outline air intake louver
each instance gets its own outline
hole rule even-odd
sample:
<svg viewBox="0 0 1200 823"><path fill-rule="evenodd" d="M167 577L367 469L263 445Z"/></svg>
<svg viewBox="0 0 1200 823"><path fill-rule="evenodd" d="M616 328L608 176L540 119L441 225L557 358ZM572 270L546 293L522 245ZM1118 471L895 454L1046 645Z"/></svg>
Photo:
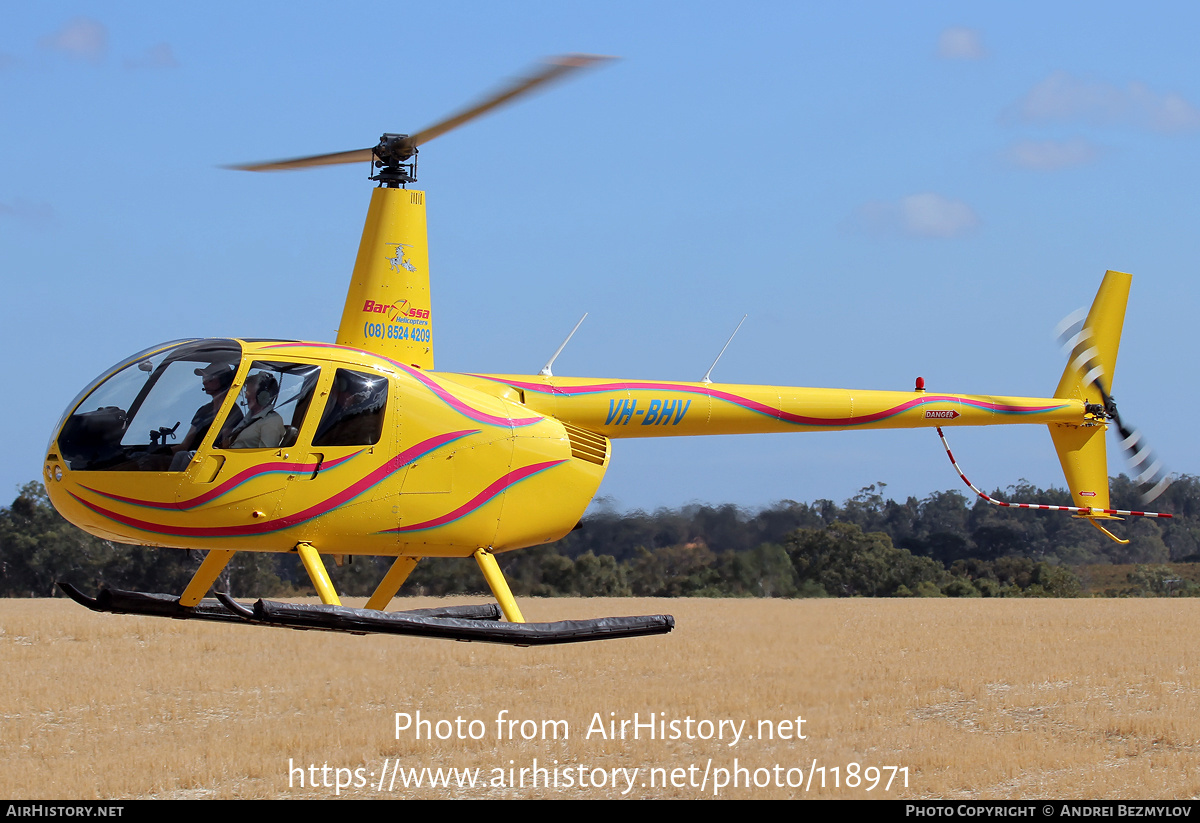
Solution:
<svg viewBox="0 0 1200 823"><path fill-rule="evenodd" d="M563 425L566 431L571 447L572 456L594 464L603 466L607 460L609 443L607 437L564 423Z"/></svg>

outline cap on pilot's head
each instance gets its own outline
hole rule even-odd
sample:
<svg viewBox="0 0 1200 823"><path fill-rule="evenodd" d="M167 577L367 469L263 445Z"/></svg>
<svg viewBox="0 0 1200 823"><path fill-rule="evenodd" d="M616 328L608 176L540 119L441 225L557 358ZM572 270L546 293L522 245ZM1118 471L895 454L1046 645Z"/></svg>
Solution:
<svg viewBox="0 0 1200 823"><path fill-rule="evenodd" d="M234 371L229 365L217 363L212 363L204 367L194 369L194 373L205 380L216 378L219 382L222 389L227 389L232 383L234 375Z"/></svg>

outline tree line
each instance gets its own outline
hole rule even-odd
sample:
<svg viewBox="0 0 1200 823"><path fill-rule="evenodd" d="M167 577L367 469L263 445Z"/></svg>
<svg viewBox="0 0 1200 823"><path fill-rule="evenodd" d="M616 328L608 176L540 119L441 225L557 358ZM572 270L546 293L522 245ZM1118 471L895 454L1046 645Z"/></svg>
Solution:
<svg viewBox="0 0 1200 823"><path fill-rule="evenodd" d="M498 556L514 593L527 596L784 597L835 596L1078 596L1082 584L1072 569L1086 563L1138 564L1127 586L1111 593L1172 595L1200 593L1196 585L1178 578L1166 564L1200 562L1200 478L1183 476L1154 505L1174 516L1173 520L1132 518L1114 526L1130 543L1117 545L1085 522L1060 513L999 508L950 490L900 502L886 497L886 484L872 484L839 505L827 499L804 504L786 500L755 511L729 505L623 512L601 504L573 533L557 543ZM56 580L66 580L92 592L104 586L128 590L179 593L201 561L201 553L118 545L89 535L66 522L52 507L40 483L25 485L9 508L0 508L0 597L57 597ZM295 555L238 553L217 585L237 597L275 597L312 591ZM407 594L441 595L488 592L473 560L427 558L420 562L402 591ZM337 590L345 596L370 595L392 558L357 557L339 568L326 558ZM1067 491L1021 483L993 496L1017 501L1072 505ZM1115 508L1136 509L1140 506L1134 484L1124 475L1111 481Z"/></svg>

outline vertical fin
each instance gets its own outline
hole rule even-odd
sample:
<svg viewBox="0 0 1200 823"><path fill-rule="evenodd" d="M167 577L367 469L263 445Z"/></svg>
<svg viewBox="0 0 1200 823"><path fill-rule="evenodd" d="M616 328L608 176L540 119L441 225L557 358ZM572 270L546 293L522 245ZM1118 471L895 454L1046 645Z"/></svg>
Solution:
<svg viewBox="0 0 1200 823"><path fill-rule="evenodd" d="M1108 270L1084 322L1054 396L1078 400L1091 404L1103 405L1111 389L1131 280L1131 275ZM1096 425L1052 424L1049 429L1075 505L1103 509L1110 508L1105 433L1108 427L1098 421Z"/></svg>
<svg viewBox="0 0 1200 823"><path fill-rule="evenodd" d="M1110 395L1131 279L1129 274L1108 270L1083 324L1083 328L1053 397L1079 399L1092 403L1104 403L1096 382ZM1093 372L1097 365L1101 370L1098 375Z"/></svg>
<svg viewBox="0 0 1200 823"><path fill-rule="evenodd" d="M1068 424L1050 424L1049 429L1075 506L1102 509L1111 508L1110 501L1105 438L1106 426L1102 425L1087 427Z"/></svg>
<svg viewBox="0 0 1200 823"><path fill-rule="evenodd" d="M434 366L424 191L379 186L373 191L360 245L337 336L337 343L377 353L406 364L430 371Z"/></svg>

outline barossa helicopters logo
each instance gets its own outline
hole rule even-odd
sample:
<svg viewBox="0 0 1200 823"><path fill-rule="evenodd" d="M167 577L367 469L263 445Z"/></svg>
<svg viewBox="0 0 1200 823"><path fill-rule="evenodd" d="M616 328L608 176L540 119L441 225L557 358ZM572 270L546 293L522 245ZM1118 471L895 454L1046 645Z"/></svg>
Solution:
<svg viewBox="0 0 1200 823"><path fill-rule="evenodd" d="M430 317L430 310L417 308L409 306L407 299L401 299L390 305L367 299L362 309L363 313L373 313L386 314L390 322L405 321L427 321Z"/></svg>
<svg viewBox="0 0 1200 823"><path fill-rule="evenodd" d="M415 272L416 268L408 257L405 256L405 249L411 248L411 244L397 243L389 243L385 245L395 246L395 256L387 258L393 272L398 272L402 271Z"/></svg>

